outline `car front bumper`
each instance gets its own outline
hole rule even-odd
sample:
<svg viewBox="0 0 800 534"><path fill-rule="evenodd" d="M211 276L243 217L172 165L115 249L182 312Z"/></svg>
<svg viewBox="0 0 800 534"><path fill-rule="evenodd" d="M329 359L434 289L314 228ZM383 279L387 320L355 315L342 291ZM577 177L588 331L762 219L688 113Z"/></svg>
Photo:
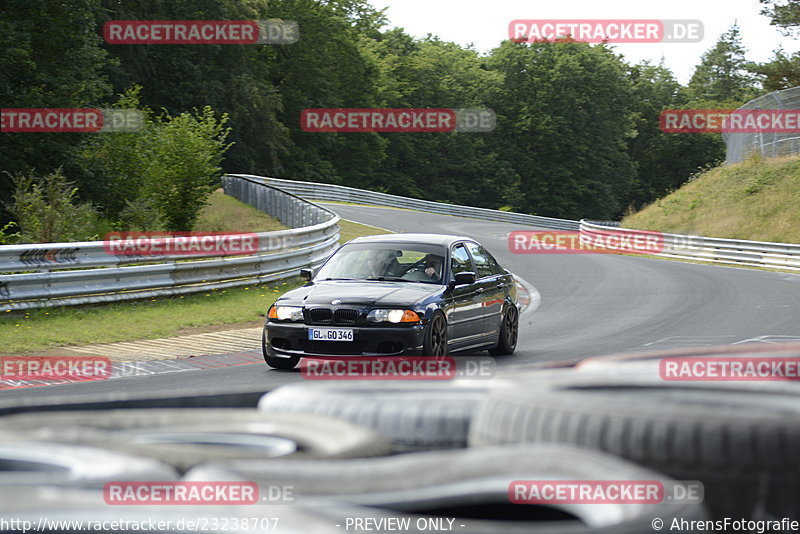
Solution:
<svg viewBox="0 0 800 534"><path fill-rule="evenodd" d="M312 341L308 339L308 329L318 327L299 323L285 323L267 322L265 326L267 343L266 348L268 356L288 358L295 357L336 358L396 356L401 355L421 355L422 351L425 325L381 326L368 326L338 327L353 329L353 341Z"/></svg>

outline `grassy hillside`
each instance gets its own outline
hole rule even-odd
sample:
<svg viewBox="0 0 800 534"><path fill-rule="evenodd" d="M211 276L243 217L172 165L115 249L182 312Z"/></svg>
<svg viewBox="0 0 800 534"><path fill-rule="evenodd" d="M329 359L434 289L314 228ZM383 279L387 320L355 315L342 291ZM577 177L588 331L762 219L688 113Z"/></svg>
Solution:
<svg viewBox="0 0 800 534"><path fill-rule="evenodd" d="M646 207L642 210L625 218L622 222L623 227L647 230L728 238L795 243L800 243L800 156L769 159L753 158L741 164L717 167L701 175L678 190Z"/></svg>
<svg viewBox="0 0 800 534"><path fill-rule="evenodd" d="M255 208L224 194L223 190L219 188L209 197L207 206L202 210L194 227L194 231L223 232L258 232L282 230L286 228L279 220ZM388 232L382 229L345 220L340 220L341 243L346 242L356 237L368 235L383 234Z"/></svg>
<svg viewBox="0 0 800 534"><path fill-rule="evenodd" d="M193 230L197 231L218 232L258 232L282 230L286 228L279 220L253 207L224 194L223 189L219 188L208 198L208 203L200 213Z"/></svg>

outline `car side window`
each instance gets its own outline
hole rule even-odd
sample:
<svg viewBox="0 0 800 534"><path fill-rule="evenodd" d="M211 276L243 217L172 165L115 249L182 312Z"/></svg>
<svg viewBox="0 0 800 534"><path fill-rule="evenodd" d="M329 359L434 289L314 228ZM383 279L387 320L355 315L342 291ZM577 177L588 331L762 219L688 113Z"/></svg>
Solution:
<svg viewBox="0 0 800 534"><path fill-rule="evenodd" d="M505 270L487 250L482 247L481 248L488 259L491 267L492 274L497 275L503 275L507 274Z"/></svg>
<svg viewBox="0 0 800 534"><path fill-rule="evenodd" d="M488 253L480 246L474 243L467 243L467 247L475 263L477 278L482 278L494 275L493 268L493 263L496 264Z"/></svg>
<svg viewBox="0 0 800 534"><path fill-rule="evenodd" d="M468 272L472 271L472 267L469 254L463 244L459 244L454 247L452 254L452 266L451 270L454 278L456 273L463 272Z"/></svg>

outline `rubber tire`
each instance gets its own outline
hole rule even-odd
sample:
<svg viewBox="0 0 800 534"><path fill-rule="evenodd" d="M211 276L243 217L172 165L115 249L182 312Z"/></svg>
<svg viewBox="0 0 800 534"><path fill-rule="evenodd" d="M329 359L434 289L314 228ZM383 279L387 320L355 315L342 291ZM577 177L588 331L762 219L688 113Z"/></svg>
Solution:
<svg viewBox="0 0 800 534"><path fill-rule="evenodd" d="M693 358L716 357L731 358L800 357L800 343L783 343L779 344L749 343L751 344L671 349L665 350L615 354L588 358L576 363L575 369L582 372L613 375L620 371L627 375L636 374L643 379L650 377L661 383L659 365L662 358ZM781 391L789 393L799 392L797 382L790 380L773 380L771 381L744 381L732 382L722 381L714 384L714 388L754 389L764 391ZM683 387L690 387L694 384L698 384L702 387L709 387L703 383L684 382Z"/></svg>
<svg viewBox="0 0 800 534"><path fill-rule="evenodd" d="M120 454L103 449L34 441L17 441L8 443L0 443L0 487L49 486L66 486L74 488L102 488L105 483L116 480L137 481L173 481L178 479L178 473L168 465L149 459Z"/></svg>
<svg viewBox="0 0 800 534"><path fill-rule="evenodd" d="M423 342L423 355L438 358L446 357L448 353L448 347L447 343L448 339L447 324L446 320L443 314L437 311L431 318L425 330ZM444 343L445 345L443 354L435 354L433 335L433 330L438 321L443 322L444 326L443 327Z"/></svg>
<svg viewBox="0 0 800 534"><path fill-rule="evenodd" d="M245 435L283 438L295 442L298 448L293 452L282 455L276 458L351 458L386 454L391 451L390 445L374 431L340 420L320 415L296 413L267 413L256 410L220 409L145 409L103 411L32 413L0 418L0 443L28 438L57 443L66 443L97 446L162 461L182 471L204 462L227 459L259 459L270 458L265 448L233 447L226 444L226 438ZM136 435L165 436L168 441L144 443L135 442ZM198 444L197 434L202 434L207 437L203 445Z"/></svg>
<svg viewBox="0 0 800 534"><path fill-rule="evenodd" d="M190 481L229 480L293 487L297 505L311 507L338 520L347 517L411 517L414 526L416 518L438 516L456 518L454 531L470 534L524 533L561 534L595 533L638 534L652 531L651 524L654 517L660 517L668 526L672 517L701 521L706 515L703 505L671 504L596 504L574 507L570 515L582 520L543 521L521 520L510 515L542 511L540 507L509 504L509 484L515 480L652 480L668 482L666 477L604 453L562 445L537 445L416 453L362 460L279 462L228 462L201 466L187 473L185 479ZM566 512L570 506L552 505L557 511ZM404 532L420 532L413 528ZM480 512L490 512L480 518Z"/></svg>
<svg viewBox="0 0 800 534"><path fill-rule="evenodd" d="M713 386L699 382L687 383L665 382L653 377L642 378L640 370L627 375L624 366L617 365L603 374L586 371L545 371L538 380L534 373L513 380L519 385L493 389L472 420L469 444L476 447L506 444L553 442L576 445L603 450L682 480L700 480L705 486L706 501L715 517L747 517L754 520L772 517L800 517L800 392L787 393L784 386L776 387L766 384L760 389L756 383L717 383Z"/></svg>
<svg viewBox="0 0 800 534"><path fill-rule="evenodd" d="M269 355L267 350L266 331L266 325L262 331L262 353L267 364L271 367L275 369L288 371L294 369L301 359L299 356L294 356L290 358L282 358Z"/></svg>
<svg viewBox="0 0 800 534"><path fill-rule="evenodd" d="M470 421L479 404L485 399L488 393L488 386L475 386L474 382L468 386L456 387L449 383L407 383L391 381L379 383L309 383L284 386L267 393L259 402L259 409L269 412L283 411L319 414L341 418L358 425L374 429L391 442L395 452L403 452L466 447Z"/></svg>
<svg viewBox="0 0 800 534"><path fill-rule="evenodd" d="M517 344L519 328L519 310L515 304L508 306L506 312L503 317L503 322L498 337L498 343L496 347L487 351L493 356L499 356L512 355L515 351ZM513 328L513 341L509 340L507 332L509 328ZM511 317L512 324L510 327L508 323L508 317Z"/></svg>

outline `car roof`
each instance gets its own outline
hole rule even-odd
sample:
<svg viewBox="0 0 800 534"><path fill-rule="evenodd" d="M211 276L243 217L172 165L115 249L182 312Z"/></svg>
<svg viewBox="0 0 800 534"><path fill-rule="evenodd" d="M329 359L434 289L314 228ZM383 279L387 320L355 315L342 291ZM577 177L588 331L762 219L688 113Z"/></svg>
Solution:
<svg viewBox="0 0 800 534"><path fill-rule="evenodd" d="M457 236L440 234L418 233L396 233L392 234L385 234L357 237L347 243L390 243L394 244L405 243L410 243L434 245L448 246L456 242L465 240L475 242L474 239L463 236Z"/></svg>

